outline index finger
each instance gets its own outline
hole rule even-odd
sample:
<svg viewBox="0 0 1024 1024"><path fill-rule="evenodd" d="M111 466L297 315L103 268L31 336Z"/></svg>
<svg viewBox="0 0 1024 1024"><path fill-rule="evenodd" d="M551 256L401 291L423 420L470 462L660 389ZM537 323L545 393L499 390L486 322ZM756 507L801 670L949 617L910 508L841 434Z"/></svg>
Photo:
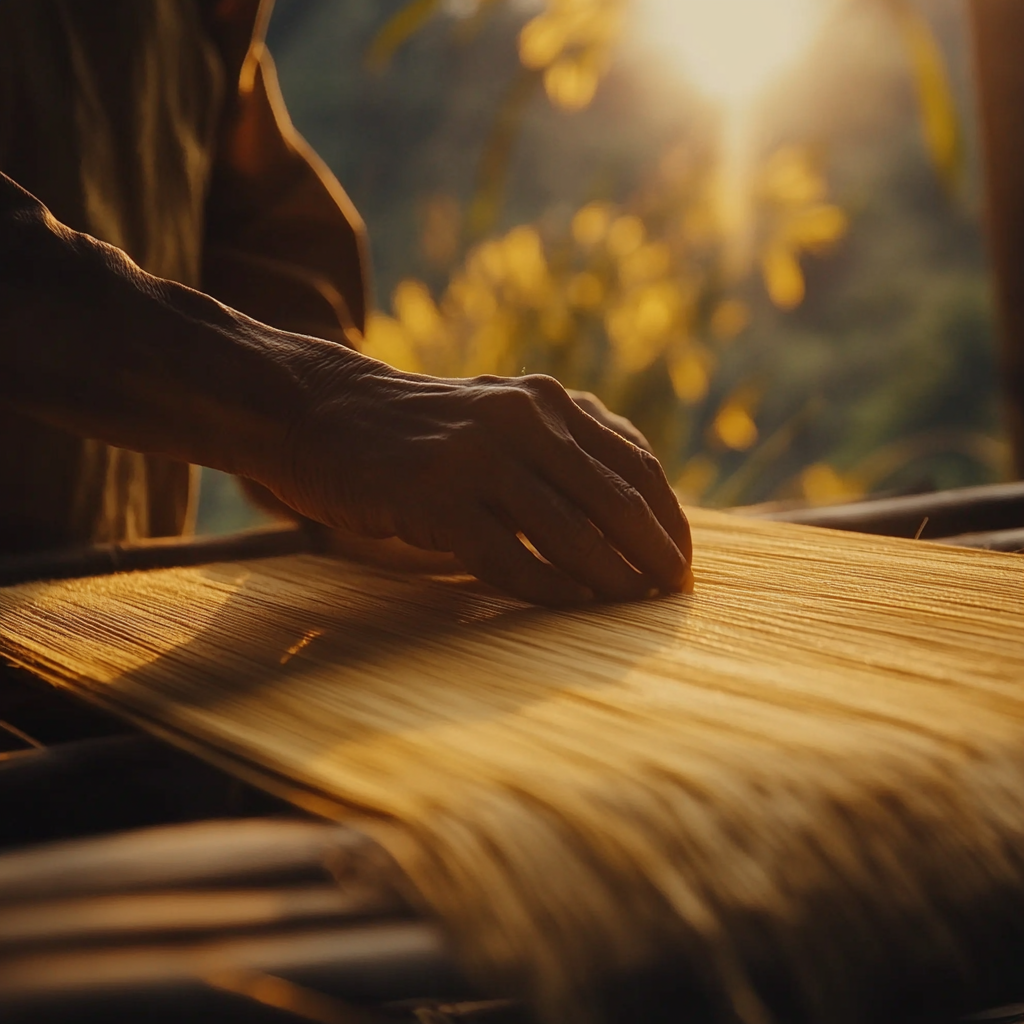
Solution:
<svg viewBox="0 0 1024 1024"><path fill-rule="evenodd" d="M651 454L630 443L611 430L585 414L577 416L570 414L566 419L570 432L581 447L640 493L658 521L672 540L689 565L693 562L692 538L689 524L675 494L672 490L660 462Z"/></svg>
<svg viewBox="0 0 1024 1024"><path fill-rule="evenodd" d="M547 481L579 509L635 569L651 578L660 589L670 591L686 589L688 562L678 546L660 522L639 490L581 447L568 432L554 431L548 433L531 454L535 468Z"/></svg>

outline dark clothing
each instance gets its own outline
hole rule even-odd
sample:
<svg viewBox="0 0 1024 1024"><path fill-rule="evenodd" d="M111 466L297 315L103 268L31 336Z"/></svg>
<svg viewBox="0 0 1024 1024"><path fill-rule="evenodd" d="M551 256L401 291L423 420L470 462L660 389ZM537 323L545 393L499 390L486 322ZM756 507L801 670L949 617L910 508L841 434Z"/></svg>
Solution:
<svg viewBox="0 0 1024 1024"><path fill-rule="evenodd" d="M251 0L0 0L0 169L43 202L59 221L121 248L146 271L206 291L244 312L284 329L350 342L362 328L366 309L360 223L339 187L293 133L277 92L273 69L258 37L268 9ZM0 407L0 552L180 534L191 528L196 492L194 468L158 456L125 451L42 424Z"/></svg>

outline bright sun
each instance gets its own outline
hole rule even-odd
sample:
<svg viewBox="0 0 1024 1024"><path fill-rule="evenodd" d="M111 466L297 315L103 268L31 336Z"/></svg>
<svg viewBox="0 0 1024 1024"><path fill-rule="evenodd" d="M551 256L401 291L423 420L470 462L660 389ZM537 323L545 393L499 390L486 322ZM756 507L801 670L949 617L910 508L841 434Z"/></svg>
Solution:
<svg viewBox="0 0 1024 1024"><path fill-rule="evenodd" d="M680 65L680 69L702 92L715 99L734 105L742 105L750 101L806 50L821 22L826 0L640 0L640 20L650 41Z"/></svg>

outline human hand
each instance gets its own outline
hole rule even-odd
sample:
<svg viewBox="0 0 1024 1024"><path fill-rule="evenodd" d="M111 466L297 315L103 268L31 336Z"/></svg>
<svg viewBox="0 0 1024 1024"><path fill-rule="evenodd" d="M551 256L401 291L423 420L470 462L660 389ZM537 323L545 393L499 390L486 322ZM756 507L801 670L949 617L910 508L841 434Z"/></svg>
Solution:
<svg viewBox="0 0 1024 1024"><path fill-rule="evenodd" d="M442 379L402 373L375 360L350 355L335 369L320 367L301 416L292 432L286 468L265 483L286 503L311 519L369 538L395 537L427 551L450 552L475 576L526 600L547 605L576 604L590 599L627 600L685 587L692 550L688 525L656 459L583 412L556 381L547 377ZM523 534L542 557L535 556L516 536Z"/></svg>
<svg viewBox="0 0 1024 1024"><path fill-rule="evenodd" d="M643 450L653 454L652 448L646 437L629 419L611 411L598 397L589 392L567 389L567 393L582 410L602 424Z"/></svg>

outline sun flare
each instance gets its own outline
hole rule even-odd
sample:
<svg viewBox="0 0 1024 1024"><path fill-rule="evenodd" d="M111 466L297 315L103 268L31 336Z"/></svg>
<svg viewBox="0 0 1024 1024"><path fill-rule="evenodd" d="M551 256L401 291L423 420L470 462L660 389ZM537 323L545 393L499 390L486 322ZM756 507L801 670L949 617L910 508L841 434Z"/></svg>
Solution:
<svg viewBox="0 0 1024 1024"><path fill-rule="evenodd" d="M671 59L699 90L714 99L732 105L743 105L753 99L807 50L823 18L827 0L640 0L640 11L645 33L651 42Z"/></svg>

